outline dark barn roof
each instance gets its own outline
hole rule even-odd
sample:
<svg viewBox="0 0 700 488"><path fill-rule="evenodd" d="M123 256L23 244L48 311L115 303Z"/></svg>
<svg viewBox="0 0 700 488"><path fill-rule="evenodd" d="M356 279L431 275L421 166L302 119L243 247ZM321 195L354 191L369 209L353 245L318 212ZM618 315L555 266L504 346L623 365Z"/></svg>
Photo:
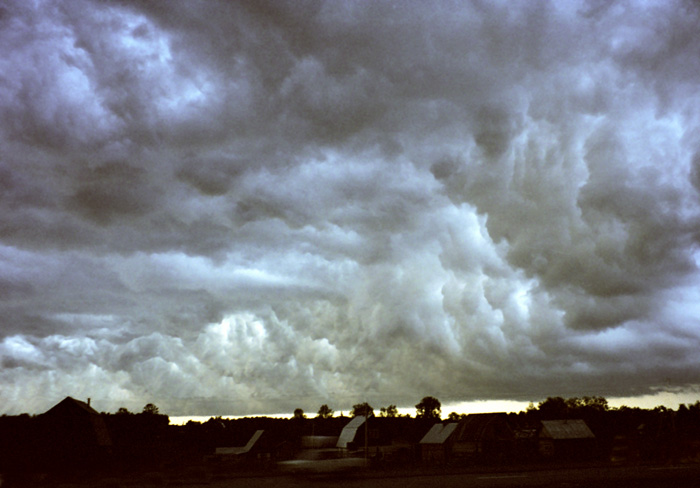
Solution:
<svg viewBox="0 0 700 488"><path fill-rule="evenodd" d="M80 412L87 414L91 414L100 415L91 406L86 403L68 396L67 397L43 414L51 416L70 414Z"/></svg>
<svg viewBox="0 0 700 488"><path fill-rule="evenodd" d="M595 437L583 419L570 419L568 420L554 420L542 421L543 428L540 434L540 438L549 438L557 440L590 439Z"/></svg>
<svg viewBox="0 0 700 488"><path fill-rule="evenodd" d="M111 446L112 444L108 429L101 415L85 402L79 401L69 396L40 416L46 422L62 434L74 436L81 439L84 443L100 446Z"/></svg>
<svg viewBox="0 0 700 488"><path fill-rule="evenodd" d="M481 440L490 435L500 437L514 438L514 435L507 423L507 414L503 413L481 413L477 414L470 414L459 422L455 440L458 442L476 442Z"/></svg>

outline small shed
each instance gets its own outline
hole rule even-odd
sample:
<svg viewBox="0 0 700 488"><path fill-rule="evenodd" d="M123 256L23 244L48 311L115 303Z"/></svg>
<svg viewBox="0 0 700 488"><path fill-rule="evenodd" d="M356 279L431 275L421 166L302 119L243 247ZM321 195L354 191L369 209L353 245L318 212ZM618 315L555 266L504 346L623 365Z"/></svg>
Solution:
<svg viewBox="0 0 700 488"><path fill-rule="evenodd" d="M538 442L539 451L542 456L548 458L577 458L579 459L592 457L595 452L596 440L595 436L583 419L567 419L565 420L547 420L541 421L542 427L539 433Z"/></svg>
<svg viewBox="0 0 700 488"><path fill-rule="evenodd" d="M479 413L468 415L459 422L452 447L452 455L455 460L489 462L499 462L512 458L515 444L515 434L508 421L507 413Z"/></svg>
<svg viewBox="0 0 700 488"><path fill-rule="evenodd" d="M445 424L439 423L432 426L430 430L423 436L419 443L421 452L421 460L426 463L435 464L446 464L450 458L451 441L454 433L459 423L455 422Z"/></svg>

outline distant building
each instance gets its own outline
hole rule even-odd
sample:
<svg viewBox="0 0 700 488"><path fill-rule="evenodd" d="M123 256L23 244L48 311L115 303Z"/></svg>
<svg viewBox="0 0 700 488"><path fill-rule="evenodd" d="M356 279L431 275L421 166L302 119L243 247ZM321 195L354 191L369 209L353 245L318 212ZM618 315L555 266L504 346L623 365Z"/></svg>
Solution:
<svg viewBox="0 0 700 488"><path fill-rule="evenodd" d="M451 451L453 436L458 424L453 422L445 424L439 423L432 426L419 442L421 455L421 460L426 463L435 464L446 464L451 456Z"/></svg>
<svg viewBox="0 0 700 488"><path fill-rule="evenodd" d="M360 435L357 433L367 420L365 416L356 416L349 422L343 428L337 442L336 447L344 449L349 449L364 441L364 434Z"/></svg>
<svg viewBox="0 0 700 488"><path fill-rule="evenodd" d="M213 456L208 456L207 459L212 462L222 465L243 463L248 465L255 464L266 463L282 459L289 459L293 454L294 449L291 442L275 435L273 430L265 430L259 429L254 432L245 445L241 446L225 447L216 447Z"/></svg>
<svg viewBox="0 0 700 488"><path fill-rule="evenodd" d="M244 446L232 447L219 447L215 448L215 456L239 456L251 452L263 434L265 430L257 430Z"/></svg>
<svg viewBox="0 0 700 488"><path fill-rule="evenodd" d="M508 421L507 413L480 413L468 415L459 422L452 445L452 455L453 461L458 462L476 461L489 463L494 462L502 462L512 458L515 446L515 435Z"/></svg>
<svg viewBox="0 0 700 488"><path fill-rule="evenodd" d="M539 451L542 456L548 458L556 457L561 458L583 459L593 457L596 451L596 440L595 436L583 419L569 419L567 420L549 420L541 421L542 427L539 434L538 445Z"/></svg>

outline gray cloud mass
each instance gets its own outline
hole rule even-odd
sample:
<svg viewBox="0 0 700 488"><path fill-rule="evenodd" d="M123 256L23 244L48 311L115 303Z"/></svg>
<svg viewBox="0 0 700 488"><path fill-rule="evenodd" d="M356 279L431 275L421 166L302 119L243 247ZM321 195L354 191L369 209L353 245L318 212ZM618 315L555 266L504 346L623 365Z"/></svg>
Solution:
<svg viewBox="0 0 700 488"><path fill-rule="evenodd" d="M92 398L107 412L154 403L170 415L214 415L314 411L323 402L340 411L359 401L410 406L429 394L446 403L476 400L537 400L550 395L636 396L666 389L700 388L700 253L700 7L692 1L471 2L429 1L170 2L8 1L0 14L0 187L0 391L5 413L42 412L66 395Z"/></svg>

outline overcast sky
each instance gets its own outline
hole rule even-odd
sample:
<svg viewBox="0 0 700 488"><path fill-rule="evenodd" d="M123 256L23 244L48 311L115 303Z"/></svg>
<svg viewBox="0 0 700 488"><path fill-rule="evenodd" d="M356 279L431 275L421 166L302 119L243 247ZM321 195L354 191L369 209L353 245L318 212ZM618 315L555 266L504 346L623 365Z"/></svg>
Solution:
<svg viewBox="0 0 700 488"><path fill-rule="evenodd" d="M549 396L639 396L666 390L696 392L700 380L700 5L691 1L313 1L8 1L0 9L0 391L3 413L41 413L68 395L91 400L99 411L138 410L151 401L169 415L238 415L317 410L323 402L338 412L366 399L376 408L390 404L409 407L430 394L447 403L487 400L539 401Z"/></svg>

